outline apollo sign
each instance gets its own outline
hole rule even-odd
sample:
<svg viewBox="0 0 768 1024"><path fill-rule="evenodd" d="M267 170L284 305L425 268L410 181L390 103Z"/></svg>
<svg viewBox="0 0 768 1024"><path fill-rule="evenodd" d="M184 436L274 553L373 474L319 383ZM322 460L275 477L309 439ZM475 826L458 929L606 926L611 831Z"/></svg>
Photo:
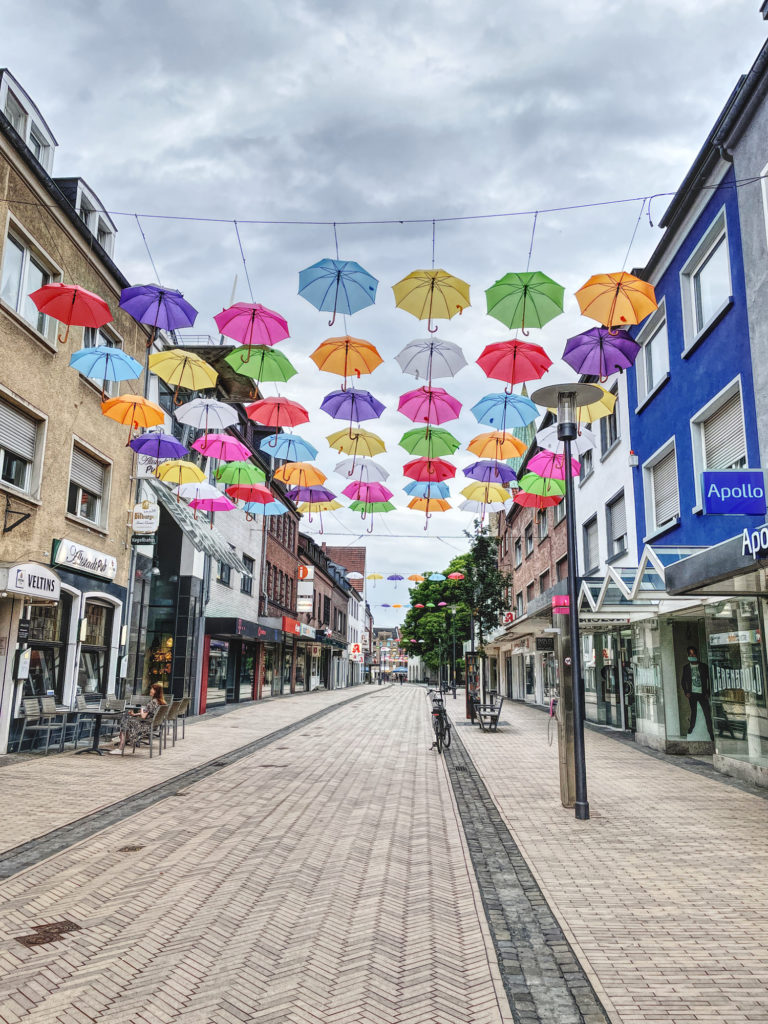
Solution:
<svg viewBox="0 0 768 1024"><path fill-rule="evenodd" d="M766 498L764 474L762 470L736 470L734 471L705 471L702 475L702 488L704 511L708 514L731 515L766 515Z"/></svg>
<svg viewBox="0 0 768 1024"><path fill-rule="evenodd" d="M744 530L742 536L742 556L751 555L756 561L762 559L768 558L768 523L760 528L751 531L747 529Z"/></svg>

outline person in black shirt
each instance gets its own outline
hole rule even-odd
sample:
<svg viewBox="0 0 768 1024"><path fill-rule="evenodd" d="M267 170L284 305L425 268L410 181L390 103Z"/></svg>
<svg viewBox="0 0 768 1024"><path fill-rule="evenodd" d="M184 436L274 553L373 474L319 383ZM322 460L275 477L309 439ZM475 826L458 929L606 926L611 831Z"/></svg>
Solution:
<svg viewBox="0 0 768 1024"><path fill-rule="evenodd" d="M687 651L687 662L683 669L681 680L681 686L689 702L690 714L689 734L694 731L697 715L698 705L702 708L710 737L713 738L713 725L709 697L710 683L708 666L699 660L696 646L688 646Z"/></svg>

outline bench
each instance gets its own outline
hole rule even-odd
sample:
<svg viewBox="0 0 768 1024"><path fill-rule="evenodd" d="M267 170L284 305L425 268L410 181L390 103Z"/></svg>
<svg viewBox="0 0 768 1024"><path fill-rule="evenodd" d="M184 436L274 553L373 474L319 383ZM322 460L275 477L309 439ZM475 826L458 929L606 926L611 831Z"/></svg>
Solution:
<svg viewBox="0 0 768 1024"><path fill-rule="evenodd" d="M478 701L475 705L475 715L480 725L482 731L497 731L499 719L504 700L503 696L491 703L483 704Z"/></svg>

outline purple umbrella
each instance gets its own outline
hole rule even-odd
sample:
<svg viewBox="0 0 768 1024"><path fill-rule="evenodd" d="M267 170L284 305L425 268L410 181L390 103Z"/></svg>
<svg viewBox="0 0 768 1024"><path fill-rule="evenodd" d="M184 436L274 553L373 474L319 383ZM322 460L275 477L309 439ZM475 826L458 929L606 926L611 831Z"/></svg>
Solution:
<svg viewBox="0 0 768 1024"><path fill-rule="evenodd" d="M305 502L316 503L333 501L336 495L328 489L321 486L295 487L286 491L286 493L290 500L297 502Z"/></svg>
<svg viewBox="0 0 768 1024"><path fill-rule="evenodd" d="M495 460L482 460L474 463L463 470L465 477L485 483L497 483L504 486L517 479L516 472L510 467Z"/></svg>
<svg viewBox="0 0 768 1024"><path fill-rule="evenodd" d="M147 347L150 347L157 329L172 330L193 325L198 312L184 299L180 291L155 284L128 287L122 290L119 306L130 314L136 321L152 326L153 330Z"/></svg>
<svg viewBox="0 0 768 1024"><path fill-rule="evenodd" d="M188 449L173 436L165 433L147 433L130 440L129 445L136 453L155 459L178 458L188 453Z"/></svg>
<svg viewBox="0 0 768 1024"><path fill-rule="evenodd" d="M618 370L626 369L633 365L639 352L639 344L625 331L619 330L612 333L607 327L594 327L568 340L562 358L579 373L593 375L605 379Z"/></svg>
<svg viewBox="0 0 768 1024"><path fill-rule="evenodd" d="M368 391L349 388L345 390L339 390L329 393L324 399L320 408L335 419L345 419L359 423L365 420L379 418L386 407Z"/></svg>

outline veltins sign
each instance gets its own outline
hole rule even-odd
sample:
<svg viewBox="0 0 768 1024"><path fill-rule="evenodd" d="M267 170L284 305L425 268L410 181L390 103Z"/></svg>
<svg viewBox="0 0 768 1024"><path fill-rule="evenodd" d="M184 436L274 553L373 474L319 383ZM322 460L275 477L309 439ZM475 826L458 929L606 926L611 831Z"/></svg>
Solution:
<svg viewBox="0 0 768 1024"><path fill-rule="evenodd" d="M116 577L117 570L117 560L112 556L67 539L62 539L54 541L52 564L97 577L112 580Z"/></svg>
<svg viewBox="0 0 768 1024"><path fill-rule="evenodd" d="M732 470L730 471L705 471L702 475L702 490L704 509L706 514L733 515L764 515L766 511L765 480L763 470Z"/></svg>
<svg viewBox="0 0 768 1024"><path fill-rule="evenodd" d="M134 534L153 534L157 532L160 520L160 506L156 503L148 500L144 500L134 505L132 516L132 528Z"/></svg>
<svg viewBox="0 0 768 1024"><path fill-rule="evenodd" d="M0 591L40 598L52 601L58 601L60 597L60 582L57 576L47 568L36 563L20 563L9 567L0 568Z"/></svg>

